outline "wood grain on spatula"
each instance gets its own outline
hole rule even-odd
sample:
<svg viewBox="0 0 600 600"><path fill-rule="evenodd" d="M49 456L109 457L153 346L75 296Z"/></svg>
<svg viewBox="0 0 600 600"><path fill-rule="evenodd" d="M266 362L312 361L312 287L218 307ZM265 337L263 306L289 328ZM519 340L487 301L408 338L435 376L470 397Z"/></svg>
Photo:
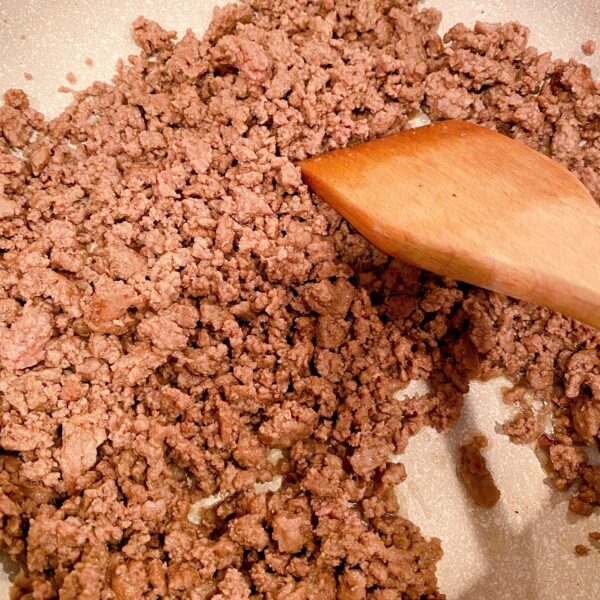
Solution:
<svg viewBox="0 0 600 600"><path fill-rule="evenodd" d="M303 178L314 192L329 203L377 247L389 254L433 272L552 308L600 329L600 209L584 186L564 167L521 143L483 127L460 121L447 121L328 153L302 162Z"/></svg>

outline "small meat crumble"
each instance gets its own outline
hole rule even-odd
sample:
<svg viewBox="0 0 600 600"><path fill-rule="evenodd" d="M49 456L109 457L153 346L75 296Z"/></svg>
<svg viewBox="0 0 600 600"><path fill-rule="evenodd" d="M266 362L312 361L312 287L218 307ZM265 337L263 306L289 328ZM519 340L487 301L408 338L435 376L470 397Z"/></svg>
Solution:
<svg viewBox="0 0 600 600"><path fill-rule="evenodd" d="M476 435L469 442L459 447L459 474L469 494L476 505L483 508L490 508L494 506L500 498L500 492L495 484L491 474L487 467L486 461L481 452L481 450L487 447L488 441L486 437L482 435Z"/></svg>
<svg viewBox="0 0 600 600"><path fill-rule="evenodd" d="M597 45L595 41L590 39L584 42L581 47L583 53L587 56L591 56L595 54Z"/></svg>
<svg viewBox="0 0 600 600"><path fill-rule="evenodd" d="M380 253L301 183L298 159L404 129L421 110L433 120L467 119L511 136L566 165L600 202L600 89L586 65L556 59L529 46L527 29L518 23L457 25L439 37L440 11L419 8L416 0L248 0L219 9L202 39L189 30L182 39L141 17L132 24L140 54L119 63L115 79L74 94L74 101L58 118L47 122L20 90L7 91L0 119L0 545L23 566L11 592L14 599L153 599L382 600L443 598L436 581L436 564L442 555L440 540L426 540L415 525L399 516L394 487L407 477L402 465L390 462L424 426L446 431L458 419L470 379L504 375L546 399L554 430L545 444L554 486L571 494L570 510L585 516L600 504L600 465L590 464L582 447L597 444L600 421L599 332L551 311L420 271ZM401 404L391 394L411 379L429 380L431 393ZM539 432L530 412L506 428L515 441L531 441ZM276 492L256 485L281 480Z"/></svg>

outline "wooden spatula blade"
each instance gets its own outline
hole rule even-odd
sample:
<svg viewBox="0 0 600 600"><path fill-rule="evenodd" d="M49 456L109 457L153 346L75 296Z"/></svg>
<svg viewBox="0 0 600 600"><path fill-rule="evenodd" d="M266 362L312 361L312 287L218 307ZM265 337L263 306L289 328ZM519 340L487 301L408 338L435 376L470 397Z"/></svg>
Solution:
<svg viewBox="0 0 600 600"><path fill-rule="evenodd" d="M550 307L600 328L600 210L585 187L564 167L521 143L485 128L465 122L447 121L326 154L303 162L301 166L304 179L314 192L329 203L381 250L422 268L473 284Z"/></svg>

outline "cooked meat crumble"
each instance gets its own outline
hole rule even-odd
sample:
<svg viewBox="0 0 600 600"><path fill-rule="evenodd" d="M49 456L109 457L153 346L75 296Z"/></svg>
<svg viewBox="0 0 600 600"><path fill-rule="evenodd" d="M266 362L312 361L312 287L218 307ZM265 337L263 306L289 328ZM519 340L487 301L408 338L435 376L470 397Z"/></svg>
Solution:
<svg viewBox="0 0 600 600"><path fill-rule="evenodd" d="M0 111L0 533L2 547L24 566L12 590L14 597L40 600L164 598L239 600L246 598L376 600L440 598L434 569L442 553L439 539L425 540L416 526L399 516L394 487L406 478L403 466L389 461L425 425L445 431L458 419L469 380L505 374L535 392L544 392L552 412L554 434L544 438L556 487L563 490L579 479L570 510L587 515L600 503L600 465L591 466L581 446L597 444L600 421L600 360L598 332L551 311L425 273L381 254L302 184L296 161L317 153L400 130L421 110L432 119L463 118L491 127L553 157L573 171L600 202L599 88L586 65L558 60L527 45L527 29L518 24L455 26L442 39L437 31L441 16L436 9L419 10L416 0L250 0L218 10L203 39L188 31L182 39L141 17L132 30L141 54L120 63L113 83L95 83L55 120L47 122L20 90L9 90ZM432 393L400 404L391 395L411 379L428 379ZM529 441L531 428L520 422L507 431ZM282 482L277 492L255 490L277 476ZM187 519L196 506L199 524ZM200 499L217 497L197 510Z"/></svg>

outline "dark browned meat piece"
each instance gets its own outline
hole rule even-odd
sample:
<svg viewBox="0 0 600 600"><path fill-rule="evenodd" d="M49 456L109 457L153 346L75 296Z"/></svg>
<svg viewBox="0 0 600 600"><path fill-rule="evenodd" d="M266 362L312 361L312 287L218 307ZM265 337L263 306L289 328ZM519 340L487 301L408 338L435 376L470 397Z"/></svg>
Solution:
<svg viewBox="0 0 600 600"><path fill-rule="evenodd" d="M485 459L481 453L481 450L487 447L487 439L483 436L475 436L467 443L459 447L459 454L460 458L459 469L459 473L464 484L469 494L476 505L485 508L490 508L494 506L500 498L500 492L496 486L490 472L487 467Z"/></svg>

